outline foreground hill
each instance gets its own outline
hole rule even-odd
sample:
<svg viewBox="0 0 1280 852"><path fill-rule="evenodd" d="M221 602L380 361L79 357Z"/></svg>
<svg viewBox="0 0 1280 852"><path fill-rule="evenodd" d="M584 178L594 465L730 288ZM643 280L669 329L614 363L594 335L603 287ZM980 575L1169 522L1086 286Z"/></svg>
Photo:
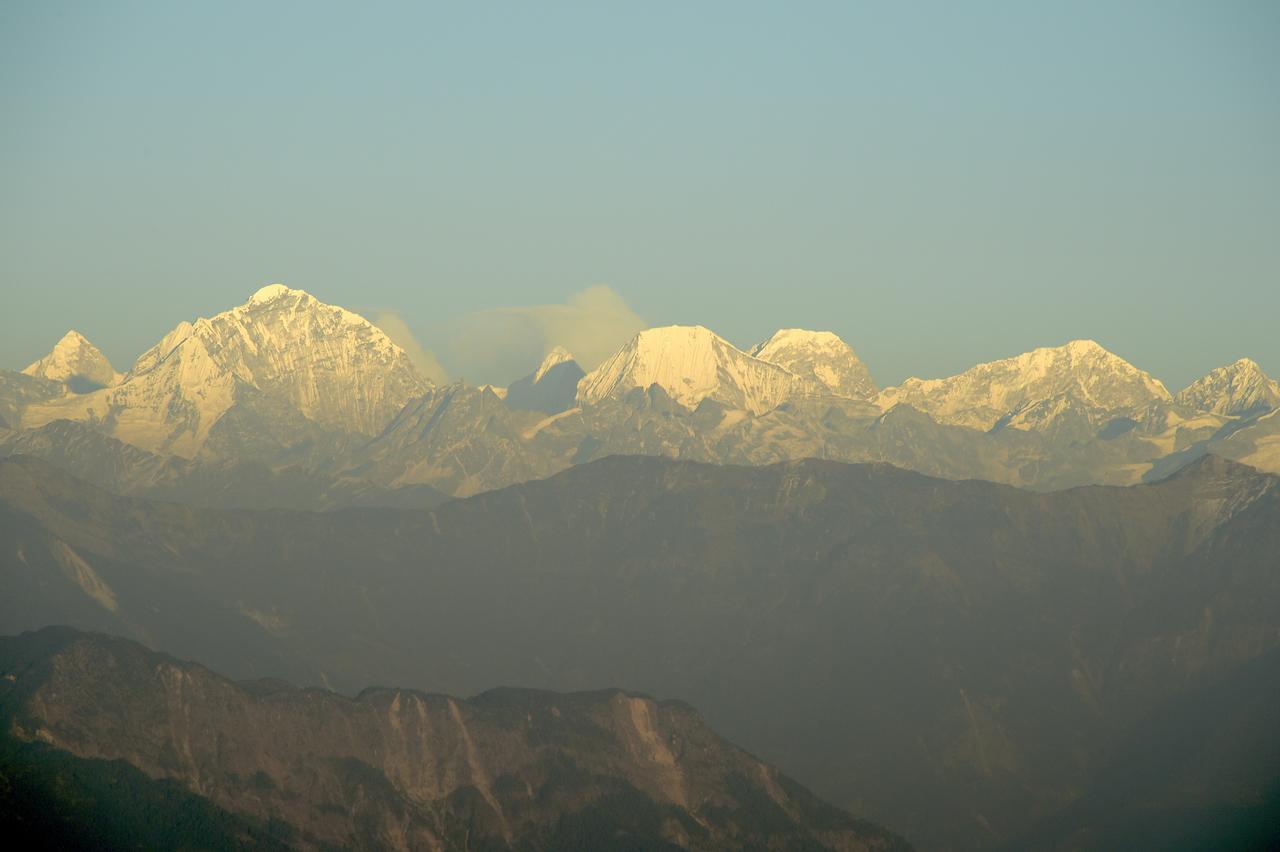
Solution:
<svg viewBox="0 0 1280 852"><path fill-rule="evenodd" d="M127 640L52 628L0 641L0 781L0 821L10 842L57 838L77 845L125 848L162 831L173 845L409 849L754 849L883 850L906 848L893 836L819 801L794 782L715 735L689 706L613 690L569 695L501 688L467 700L396 689L367 689L356 698L275 683L236 684L194 664L157 654ZM98 811L114 811L104 827L87 819ZM102 779L126 779L113 791Z"/></svg>
<svg viewBox="0 0 1280 852"><path fill-rule="evenodd" d="M8 633L58 622L123 633L241 677L277 676L349 690L377 681L466 695L501 684L568 690L618 686L689 700L719 730L832 799L931 848L968 848L1014 841L1097 794L1107 768L1145 760L1135 743L1146 723L1280 648L1280 490L1278 478L1207 456L1162 482L1125 488L1088 487L1044 495L987 483L944 481L884 466L811 461L754 468L722 467L645 458L611 458L549 478L445 504L431 511L353 510L325 514L225 512L115 498L29 458L0 462L0 628ZM1199 721L1203 742L1172 738L1162 760L1219 762L1219 780L1154 794L1144 813L1220 811L1230 815L1256 801L1280 774L1275 738L1212 713ZM1229 748L1242 745L1254 756L1241 764Z"/></svg>

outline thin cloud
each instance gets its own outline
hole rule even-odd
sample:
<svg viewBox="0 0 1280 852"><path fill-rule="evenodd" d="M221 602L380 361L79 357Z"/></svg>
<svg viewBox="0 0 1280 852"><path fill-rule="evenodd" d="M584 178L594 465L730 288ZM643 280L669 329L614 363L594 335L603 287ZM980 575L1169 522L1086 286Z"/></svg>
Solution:
<svg viewBox="0 0 1280 852"><path fill-rule="evenodd" d="M606 286L594 286L573 295L564 303L493 309L470 314L455 325L441 351L451 371L470 382L504 384L532 372L545 354L557 344L568 349L583 368L589 371L611 355L635 334L647 326L618 293Z"/></svg>
<svg viewBox="0 0 1280 852"><path fill-rule="evenodd" d="M449 376L432 351L423 348L411 332L405 322L394 312L384 311L375 314L373 323L404 351L416 368L425 376L435 383L445 383Z"/></svg>

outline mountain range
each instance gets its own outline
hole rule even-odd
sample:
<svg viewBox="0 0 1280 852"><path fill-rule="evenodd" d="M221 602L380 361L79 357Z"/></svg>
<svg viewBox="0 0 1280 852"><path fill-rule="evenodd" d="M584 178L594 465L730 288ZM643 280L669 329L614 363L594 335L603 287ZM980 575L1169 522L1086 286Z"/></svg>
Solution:
<svg viewBox="0 0 1280 852"><path fill-rule="evenodd" d="M417 372L407 355L378 328L353 313L282 285L269 285L241 305L209 319L181 322L121 376L92 344L73 331L24 372L0 371L0 454L32 453L70 465L69 470L117 493L160 496L164 491L223 495L207 504L235 505L234 490L183 486L247 464L269 479L315 482L329 498L309 501L287 488L267 489L253 505L308 508L375 503L406 503L391 493L406 486L459 497L542 477L608 454L636 454L751 465L811 457L857 462L881 461L946 478L979 478L1046 491L1090 483L1129 484L1159 478L1209 451L1262 469L1280 472L1280 386L1246 358L1214 371L1174 396L1157 380L1091 341L1076 341L997 361L942 379L911 379L880 390L853 349L831 333L786 329L744 351L700 325L645 329L590 373L556 347L529 375L504 387L434 384ZM72 462L87 430L103 436L86 468ZM168 464L157 487L149 471Z"/></svg>
<svg viewBox="0 0 1280 852"><path fill-rule="evenodd" d="M617 687L689 701L717 730L854 814L891 827L924 848L1107 848L1176 846L1179 838L1263 819L1280 764L1273 727L1280 646L1280 479L1209 454L1159 482L1129 487L1092 486L1044 494L981 481L947 481L880 464L851 465L817 459L750 467L621 456L580 464L556 475L420 510L350 509L325 513L212 509L114 496L27 455L0 463L0 621L10 633L56 623L128 636L241 678L276 678L352 693L378 683L464 696L502 685L566 692Z"/></svg>

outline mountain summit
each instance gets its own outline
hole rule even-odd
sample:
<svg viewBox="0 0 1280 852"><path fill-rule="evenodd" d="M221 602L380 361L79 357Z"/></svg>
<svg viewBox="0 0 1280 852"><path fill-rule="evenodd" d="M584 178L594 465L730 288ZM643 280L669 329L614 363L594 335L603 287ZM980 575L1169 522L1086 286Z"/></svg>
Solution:
<svg viewBox="0 0 1280 852"><path fill-rule="evenodd" d="M674 401L692 409L705 398L758 414L773 409L792 396L815 392L813 387L785 368L749 355L703 326L676 326L643 330L620 350L580 381L577 394L579 405L622 396L633 389L659 385Z"/></svg>
<svg viewBox="0 0 1280 852"><path fill-rule="evenodd" d="M799 376L812 382L836 396L866 400L874 398L879 391L867 369L849 345L833 333L825 331L811 331L800 329L781 329L767 340L751 349L749 354L761 360L778 365Z"/></svg>
<svg viewBox="0 0 1280 852"><path fill-rule="evenodd" d="M1091 340L1076 340L1062 346L1036 349L1018 356L976 366L956 376L933 380L907 379L902 385L884 390L878 400L884 410L903 402L926 412L940 422L961 425L985 431L1032 408L1068 406L1080 410L1100 412L1108 418L1116 412L1139 409L1153 402L1171 402L1171 395L1161 382Z"/></svg>
<svg viewBox="0 0 1280 852"><path fill-rule="evenodd" d="M574 361L574 357L569 351L562 347L557 345L552 348L545 357L535 372L533 379L535 383L541 381L548 372L557 366L564 363Z"/></svg>
<svg viewBox="0 0 1280 852"><path fill-rule="evenodd" d="M63 336L49 353L22 370L23 374L65 383L77 394L116 384L121 378L101 351L76 330L70 330Z"/></svg>
<svg viewBox="0 0 1280 852"><path fill-rule="evenodd" d="M291 404L310 420L361 434L376 434L403 406L408 399L423 392L430 384L416 373L405 353L383 332L363 318L340 307L325 304L306 292L275 283L256 291L245 304L193 324L183 323L139 359L125 380L129 383L150 375L193 392L199 387L227 380L239 381Z"/></svg>
<svg viewBox="0 0 1280 852"><path fill-rule="evenodd" d="M1242 358L1231 364L1216 369L1179 392L1176 401L1196 409L1224 415L1244 415L1280 407L1280 384L1265 374L1257 363L1247 358Z"/></svg>
<svg viewBox="0 0 1280 852"><path fill-rule="evenodd" d="M585 374L570 352L560 346L555 346L546 355L535 372L514 382L508 387L505 399L508 408L515 410L534 410L554 414L568 410L575 405L577 385Z"/></svg>
<svg viewBox="0 0 1280 852"><path fill-rule="evenodd" d="M181 323L138 359L118 386L89 396L76 405L46 405L29 409L23 425L34 426L58 418L94 420L108 426L116 437L144 448L191 456L203 446L215 426L232 409L244 412L247 432L287 435L305 421L325 428L366 435L376 434L410 400L430 387L430 382L417 373L406 354L375 326L348 310L323 303L305 292L274 283L255 292L246 303L207 319Z"/></svg>

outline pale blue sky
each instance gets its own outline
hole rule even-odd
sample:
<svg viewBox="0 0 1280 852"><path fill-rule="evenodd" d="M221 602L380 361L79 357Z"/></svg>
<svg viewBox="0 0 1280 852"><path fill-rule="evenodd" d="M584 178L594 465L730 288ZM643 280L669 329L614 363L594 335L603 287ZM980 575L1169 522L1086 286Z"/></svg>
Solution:
<svg viewBox="0 0 1280 852"><path fill-rule="evenodd" d="M1205 370L1246 354L1280 374L1280 3L1271 2L611 4L10 3L0 5L0 365L20 369L72 326L98 343L121 369L177 322L237 305L261 284L278 280L369 314L393 309L427 347L448 353L448 330L491 308L562 302L591 285L608 285L649 323L699 322L744 345L780 326L831 328L854 345L881 383L958 371L975 362L1090 336L1177 388ZM471 363L445 364L478 380L507 380Z"/></svg>

